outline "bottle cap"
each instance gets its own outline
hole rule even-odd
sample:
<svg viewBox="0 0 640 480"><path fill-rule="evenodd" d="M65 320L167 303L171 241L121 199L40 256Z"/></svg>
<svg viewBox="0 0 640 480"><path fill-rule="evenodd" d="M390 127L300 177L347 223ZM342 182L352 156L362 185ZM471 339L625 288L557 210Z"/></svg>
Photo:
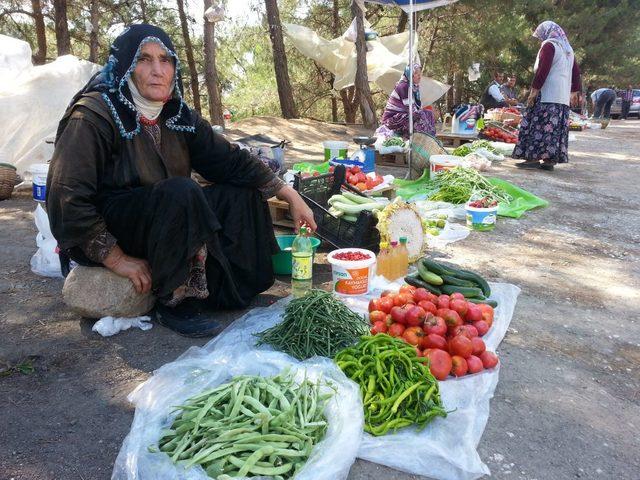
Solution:
<svg viewBox="0 0 640 480"><path fill-rule="evenodd" d="M407 238L405 237L400 237L399 239L400 243L405 244L407 243Z"/></svg>
<svg viewBox="0 0 640 480"><path fill-rule="evenodd" d="M306 235L307 233L307 228L305 226L301 226L303 227L300 227L299 232L300 235Z"/></svg>
<svg viewBox="0 0 640 480"><path fill-rule="evenodd" d="M384 249L388 248L389 245L388 242L381 242L380 245L380 249Z"/></svg>
<svg viewBox="0 0 640 480"><path fill-rule="evenodd" d="M398 243L397 241L391 241L391 246L396 247Z"/></svg>

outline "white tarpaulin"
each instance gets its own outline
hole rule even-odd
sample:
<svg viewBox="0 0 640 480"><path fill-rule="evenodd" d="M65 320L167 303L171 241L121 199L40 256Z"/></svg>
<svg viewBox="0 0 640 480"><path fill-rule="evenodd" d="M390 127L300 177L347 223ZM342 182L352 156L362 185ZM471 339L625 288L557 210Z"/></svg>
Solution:
<svg viewBox="0 0 640 480"><path fill-rule="evenodd" d="M53 151L53 145L44 143L47 138L54 138L58 123L73 96L85 85L88 80L100 67L71 55L61 56L51 63L41 66L32 66L31 61L31 49L27 43L0 34L0 126L0 152L4 154L5 161L15 165L21 174L32 164L45 163L49 160Z"/></svg>
<svg viewBox="0 0 640 480"><path fill-rule="evenodd" d="M334 89L339 90L354 85L355 79L357 58L355 44L347 38L348 34L329 40L325 39L309 28L293 24L284 24L284 31L295 47L304 55L310 58L335 75ZM391 92L402 75L407 64L409 48L409 31L403 33L382 37L367 41L368 50L367 55L367 71L369 81L375 83L387 94ZM434 79L423 77L420 86L421 96L424 106L430 105L444 94L450 87ZM369 27L365 20L365 28Z"/></svg>

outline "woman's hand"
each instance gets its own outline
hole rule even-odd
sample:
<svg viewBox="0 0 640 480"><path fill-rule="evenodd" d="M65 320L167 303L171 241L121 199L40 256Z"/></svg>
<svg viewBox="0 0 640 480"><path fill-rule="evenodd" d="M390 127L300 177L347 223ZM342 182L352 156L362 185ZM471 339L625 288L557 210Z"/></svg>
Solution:
<svg viewBox="0 0 640 480"><path fill-rule="evenodd" d="M536 99L540 91L537 89L532 88L529 94L527 101L527 106L532 108L535 104Z"/></svg>
<svg viewBox="0 0 640 480"><path fill-rule="evenodd" d="M581 100L581 95L579 91L574 91L576 92L571 92L570 97L570 103L572 107L576 107L580 106Z"/></svg>
<svg viewBox="0 0 640 480"><path fill-rule="evenodd" d="M314 232L317 228L312 211L299 194L290 185L285 185L276 193L276 197L281 200L286 201L289 205L290 212L293 219L296 232L298 231L300 226L305 225L309 227Z"/></svg>
<svg viewBox="0 0 640 480"><path fill-rule="evenodd" d="M127 278L132 282L137 292L141 294L147 294L151 289L152 284L151 275L151 271L147 261L129 256L124 253L119 246L116 245L103 262L104 266L116 274L122 277Z"/></svg>

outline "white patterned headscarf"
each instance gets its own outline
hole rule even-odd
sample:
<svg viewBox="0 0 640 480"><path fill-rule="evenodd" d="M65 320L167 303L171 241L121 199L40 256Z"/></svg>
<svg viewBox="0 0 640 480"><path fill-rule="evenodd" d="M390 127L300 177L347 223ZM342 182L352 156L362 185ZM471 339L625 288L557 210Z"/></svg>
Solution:
<svg viewBox="0 0 640 480"><path fill-rule="evenodd" d="M559 25L552 21L544 21L538 26L532 35L542 41L548 40L560 46L564 51L567 56L571 56L574 52L564 31Z"/></svg>

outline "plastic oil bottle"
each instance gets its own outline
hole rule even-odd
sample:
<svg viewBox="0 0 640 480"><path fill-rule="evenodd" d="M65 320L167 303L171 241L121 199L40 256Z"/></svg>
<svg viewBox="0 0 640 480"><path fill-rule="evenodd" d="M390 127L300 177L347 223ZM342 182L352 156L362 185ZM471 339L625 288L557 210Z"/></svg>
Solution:
<svg viewBox="0 0 640 480"><path fill-rule="evenodd" d="M398 241L391 241L391 247L389 248L388 259L388 279L392 281L399 277L398 270Z"/></svg>
<svg viewBox="0 0 640 480"><path fill-rule="evenodd" d="M404 277L408 274L409 258L409 253L407 247L407 237L400 237L400 243L398 249L398 277Z"/></svg>
<svg viewBox="0 0 640 480"><path fill-rule="evenodd" d="M292 245L292 293L295 298L303 296L309 292L312 288L313 251L309 235L309 230L305 227L301 227Z"/></svg>
<svg viewBox="0 0 640 480"><path fill-rule="evenodd" d="M379 252L377 258L377 269L376 274L388 279L388 268L389 264L388 259L388 242L381 242Z"/></svg>

